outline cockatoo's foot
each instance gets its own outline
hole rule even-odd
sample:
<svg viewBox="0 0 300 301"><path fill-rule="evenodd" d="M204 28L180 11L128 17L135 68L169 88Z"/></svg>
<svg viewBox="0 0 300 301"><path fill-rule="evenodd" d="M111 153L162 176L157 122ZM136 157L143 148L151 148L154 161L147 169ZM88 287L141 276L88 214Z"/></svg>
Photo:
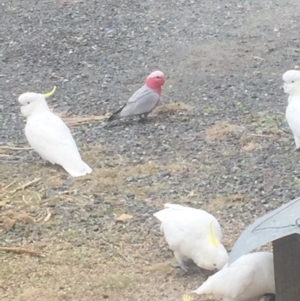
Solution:
<svg viewBox="0 0 300 301"><path fill-rule="evenodd" d="M207 278L211 276L217 272L218 271L217 269L213 270L206 270L200 267L196 266L196 268L197 272L203 275Z"/></svg>
<svg viewBox="0 0 300 301"><path fill-rule="evenodd" d="M171 267L172 266L176 268L180 268L185 272L187 273L188 272L188 268L187 267L184 263L185 262L180 261L182 262L171 263Z"/></svg>

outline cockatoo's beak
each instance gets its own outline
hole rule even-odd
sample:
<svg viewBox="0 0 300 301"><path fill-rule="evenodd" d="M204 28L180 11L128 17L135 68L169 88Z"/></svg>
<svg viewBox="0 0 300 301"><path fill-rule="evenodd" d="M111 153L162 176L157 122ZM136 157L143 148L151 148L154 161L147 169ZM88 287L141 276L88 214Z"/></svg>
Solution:
<svg viewBox="0 0 300 301"><path fill-rule="evenodd" d="M53 88L49 93L43 94L44 98L48 98L52 96L55 92L56 90L56 86L53 87Z"/></svg>

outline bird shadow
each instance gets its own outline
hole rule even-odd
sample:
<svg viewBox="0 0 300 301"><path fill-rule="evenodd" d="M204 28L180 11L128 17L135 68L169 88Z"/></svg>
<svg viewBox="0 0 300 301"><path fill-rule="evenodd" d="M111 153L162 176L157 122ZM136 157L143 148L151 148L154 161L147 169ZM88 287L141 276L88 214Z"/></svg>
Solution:
<svg viewBox="0 0 300 301"><path fill-rule="evenodd" d="M184 263L188 269L188 271L186 272L183 271L184 274L188 276L193 275L200 274L207 278L213 275L217 270L212 271L201 268L196 265L192 260L187 260L189 261L185 261ZM172 266L175 268L179 268L181 267L176 267Z"/></svg>
<svg viewBox="0 0 300 301"><path fill-rule="evenodd" d="M102 128L107 129L111 128L132 126L138 124L143 125L150 124L157 121L156 118L139 118L141 119L136 119L120 120L116 120L109 122L105 121L107 122L102 126Z"/></svg>

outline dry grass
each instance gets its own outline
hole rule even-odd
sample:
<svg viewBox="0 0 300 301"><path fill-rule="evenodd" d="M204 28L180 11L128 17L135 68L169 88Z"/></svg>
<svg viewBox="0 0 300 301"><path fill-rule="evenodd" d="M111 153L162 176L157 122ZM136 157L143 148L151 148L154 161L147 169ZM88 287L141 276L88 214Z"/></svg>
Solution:
<svg viewBox="0 0 300 301"><path fill-rule="evenodd" d="M177 102L179 103L170 103L159 106L153 111L153 115L172 115L177 114L183 112L191 111L193 108L193 107L187 104L182 102Z"/></svg>
<svg viewBox="0 0 300 301"><path fill-rule="evenodd" d="M94 168L92 174L79 178L71 178L60 166L48 164L42 164L42 161L31 162L22 164L22 169L31 176L25 179L17 178L0 183L0 205L8 209L17 204L20 210L24 210L30 207L39 207L41 203L57 201L63 199L74 203L78 199L84 199L88 200L95 195L101 196L107 202L112 202L121 195L134 195L135 198L141 200L147 198L151 192L167 190L169 186L167 179L159 182L154 185L146 184L140 185L140 180L149 179L161 172L167 171L174 176L189 169L190 163L181 161L163 165L153 161L149 161L143 164L137 164L133 165L128 163L126 158L120 156L114 157L106 157L103 152L103 146L99 145L91 145L88 150L83 150L82 155L84 160ZM0 170L6 171L8 167L1 165ZM68 189L61 189L67 181ZM47 217L49 213L43 213L43 218ZM12 218L11 225L18 219ZM48 190L52 191L48 196ZM8 220L7 225L11 224ZM53 195L53 191L57 192ZM111 147L106 145L107 148Z"/></svg>
<svg viewBox="0 0 300 301"><path fill-rule="evenodd" d="M85 177L74 179L69 177L60 166L43 165L40 161L25 163L15 166L0 164L0 173L16 167L14 171L0 182L0 193L3 197L0 202L2 213L0 223L0 231L10 227L21 228L30 223L29 227L48 227L52 230L43 232L43 236L38 241L23 239L22 243L10 247L17 250L21 248L41 254L46 257L27 256L29 254L15 254L11 252L0 252L0 260L2 267L0 274L0 287L8 288L2 294L2 300L27 301L35 298L40 301L73 300L89 301L108 300L137 300L137 296L142 296L146 300L157 300L157 292L152 294L153 287L168 291L161 301L180 300L182 294L196 288L203 280L203 276L195 277L187 283L173 274L181 274L170 266L169 261L157 264L157 261L163 261L162 251L159 247L159 238L148 233L147 239L137 244L131 244L129 238L135 234L125 228L136 219L134 212L128 222L116 223L115 218L124 213L131 213L124 210L127 195L134 195L137 202L146 201L150 206L155 205L148 195L152 192L167 192L170 184L167 177L152 185L151 178L162 172L167 172L180 179L182 173L198 178L214 170L220 171L220 165L192 164L178 155L177 161L163 164L156 160L133 164L132 160L121 156L111 157L105 153L105 149L111 149L111 145L99 145L95 144L82 151L82 156L93 168L93 172ZM111 218L111 224L95 239L86 239L83 246L74 246L73 242L83 235L78 229L61 229L55 225L62 216L51 215L51 211L46 210L52 204L56 205L60 201L78 205L82 208L99 197L103 206L94 207L94 213L101 218ZM247 197L240 195L229 195L210 200L208 205L202 208L212 212L233 203L245 202ZM185 204L199 201L202 196L187 191L186 196L173 202ZM167 199L155 200L156 205L162 205ZM195 300L207 300L209 299L196 296ZM227 242L228 246L232 245L232 236ZM118 227L124 227L120 233ZM176 291L169 290L176 286ZM7 221L6 227L4 221L5 217ZM143 227L143 223L136 226ZM174 258L170 251L170 257Z"/></svg>
<svg viewBox="0 0 300 301"><path fill-rule="evenodd" d="M88 176L72 179L60 166L44 165L42 160L23 163L19 165L0 164L0 174L5 175L0 181L0 205L2 213L0 220L0 233L13 226L12 231L28 228L37 230L39 227L44 230L41 237L36 241L30 236L28 241L25 235L19 245L7 245L14 249L21 248L41 254L46 257L27 256L29 254L15 254L11 252L0 252L0 260L2 267L0 274L0 291L3 296L2 300L26 301L35 298L40 301L67 300L95 301L102 300L137 300L137 296L147 296L145 300L157 300L157 292L152 294L153 287L168 291L161 301L180 300L182 294L196 288L203 280L202 276L192 278L188 284L180 278L176 279L177 271L170 267L169 263L157 264L165 259L159 246L159 238L149 233L146 240L135 244L131 244L131 238L136 234L132 228L128 229L137 217L135 212L128 212L125 201L133 196L135 202L146 202L150 206L164 204L167 200L170 181L167 177L154 182L158 174L168 172L174 178L182 179L182 173L189 178L195 177L199 179L203 175L221 168L217 163L212 165L191 163L178 154L177 160L164 164L154 159L143 163L133 163L131 158L119 156L111 157L104 151L112 148L111 144L98 145L90 145L82 150L82 156L87 163L93 167L93 172ZM72 243L84 235L79 228L62 229L55 226L66 216L60 215L52 208L59 202L66 204L75 204L81 208L92 203L98 198L102 204L93 208L93 214L108 220L97 239L92 236L84 240L84 245L78 247ZM233 202L239 202L240 195L232 195L211 200L207 208L219 208ZM185 204L199 201L203 196L197 195L192 191L187 191L185 196L173 202ZM132 219L122 223L116 223L116 218L124 213L132 215ZM154 191L164 195L162 199L153 201L150 196ZM22 155L22 149L11 150L15 155L19 150ZM138 223L136 228L144 228L143 223ZM208 300L197 296L196 300ZM2 294L1 287L7 288ZM176 291L171 291L172 287L176 287ZM71 217L76 221L78 217ZM167 252L173 258L172 253Z"/></svg>
<svg viewBox="0 0 300 301"><path fill-rule="evenodd" d="M222 139L229 135L234 134L243 133L244 129L244 127L237 125L228 123L227 121L221 121L217 122L212 126L206 129L206 138L208 141L212 141L218 139Z"/></svg>
<svg viewBox="0 0 300 301"><path fill-rule="evenodd" d="M248 153L252 152L256 150L261 150L262 148L263 147L259 144L254 142L250 142L248 143L241 148L241 151L244 152Z"/></svg>
<svg viewBox="0 0 300 301"><path fill-rule="evenodd" d="M242 194L231 194L233 195L219 196L217 197L209 200L209 202L205 207L207 210L212 211L219 210L228 206L234 204L238 206L240 204L244 204L247 200L247 196Z"/></svg>

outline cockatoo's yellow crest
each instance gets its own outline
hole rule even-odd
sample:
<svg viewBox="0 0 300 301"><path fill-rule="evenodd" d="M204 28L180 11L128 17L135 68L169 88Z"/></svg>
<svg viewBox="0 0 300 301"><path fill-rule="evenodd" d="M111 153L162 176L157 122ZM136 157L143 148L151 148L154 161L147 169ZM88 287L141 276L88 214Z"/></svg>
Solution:
<svg viewBox="0 0 300 301"><path fill-rule="evenodd" d="M192 300L190 296L188 295L183 295L183 301L191 301Z"/></svg>
<svg viewBox="0 0 300 301"><path fill-rule="evenodd" d="M212 246L217 247L218 245L218 240L215 235L213 231L213 222L212 220L209 224L209 242Z"/></svg>
<svg viewBox="0 0 300 301"><path fill-rule="evenodd" d="M56 86L53 87L53 88L49 93L43 94L44 98L48 98L54 94L56 90Z"/></svg>

